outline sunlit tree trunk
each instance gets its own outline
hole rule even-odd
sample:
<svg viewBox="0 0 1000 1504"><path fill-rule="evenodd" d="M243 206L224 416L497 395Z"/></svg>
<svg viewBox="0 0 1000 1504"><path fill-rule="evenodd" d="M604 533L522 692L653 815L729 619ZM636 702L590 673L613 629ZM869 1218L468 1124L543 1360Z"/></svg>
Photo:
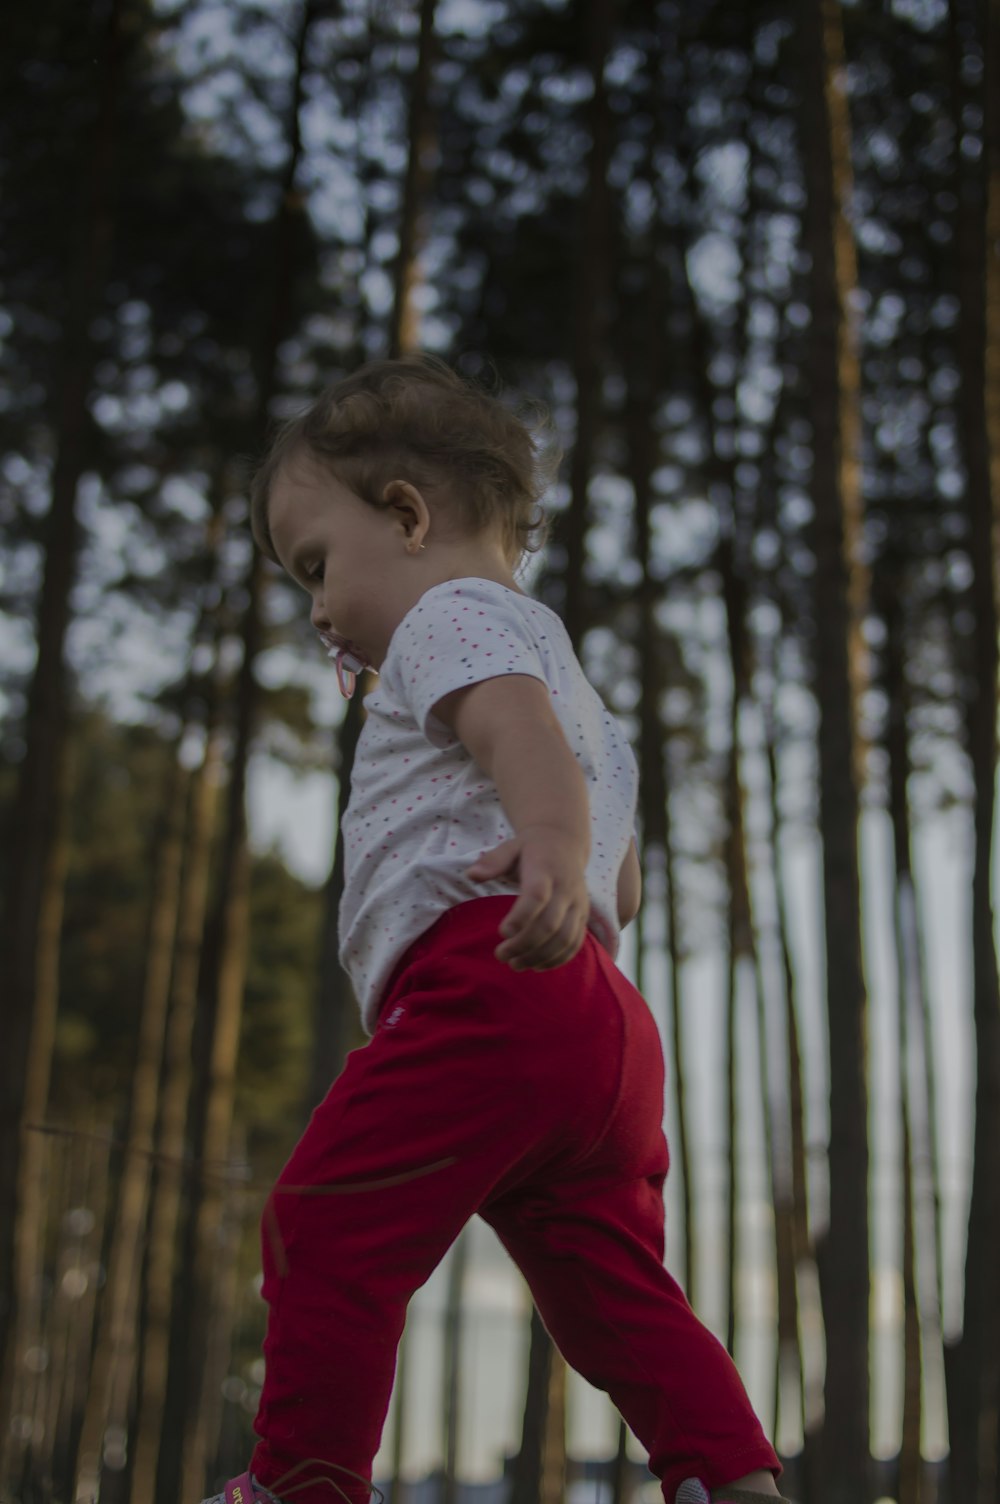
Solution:
<svg viewBox="0 0 1000 1504"><path fill-rule="evenodd" d="M47 1104L58 1000L58 961L66 861L67 741L64 647L80 539L76 508L78 483L84 463L92 355L88 332L110 259L115 191L116 115L121 66L121 0L110 0L100 13L104 32L95 38L96 118L75 230L78 246L55 412L55 446L50 507L43 534L44 564L36 615L37 659L28 690L23 754L7 837L11 854L5 897L3 940L6 1037L0 1065L0 1415L8 1416L19 1356L37 1324L43 1208L37 1198L39 1143L24 1125L42 1118ZM4 1454L16 1442L5 1424L0 1435L0 1479L5 1475Z"/></svg>
<svg viewBox="0 0 1000 1504"><path fill-rule="evenodd" d="M48 1412L39 1441L45 1459L40 1470L41 1496L62 1499L72 1495L74 1461L73 1450L91 1375L91 1355L100 1282L104 1230L109 1209L110 1162L114 1141L111 1122L90 1112L70 1139L64 1140L61 1158L65 1170L52 1208L59 1215L59 1257L49 1320L49 1376L51 1385Z"/></svg>
<svg viewBox="0 0 1000 1504"><path fill-rule="evenodd" d="M105 1430L112 1407L112 1386L124 1397L125 1404L116 1407L121 1417L131 1391L136 1353L140 1271L152 1169L152 1153L178 907L188 785L179 754L183 730L177 744L169 750L161 829L154 858L155 875L146 951L146 968L141 1003L135 1065L132 1076L128 1133L112 1231L107 1280L100 1307L97 1336L77 1457L74 1495L79 1504L86 1504L98 1495Z"/></svg>
<svg viewBox="0 0 1000 1504"><path fill-rule="evenodd" d="M827 1504L854 1504L866 1494L869 1466L869 1254L866 1047L867 992L862 959L858 836L859 798L863 775L857 716L865 675L861 630L868 584L860 555L859 364L848 299L856 283L856 257L847 211L852 179L841 9L838 0L808 0L799 13L801 146L807 194L804 242L810 258L811 329L809 364L813 442L815 681L819 720L818 743L820 826L822 836L830 1074L830 1225L818 1252L827 1343L823 1476Z"/></svg>
<svg viewBox="0 0 1000 1504"><path fill-rule="evenodd" d="M156 1477L164 1408L166 1401L176 1252L185 1166L186 1128L192 1078L192 1048L197 1008L197 987L208 895L209 871L215 834L222 747L213 692L209 697L202 762L191 778L187 841L177 922L176 945L167 1027L156 1139L156 1167L147 1234L147 1259L140 1370L140 1402L136 1417L130 1497L133 1504L148 1504L156 1496Z"/></svg>
<svg viewBox="0 0 1000 1504"><path fill-rule="evenodd" d="M997 1250L1000 1245L1000 998L991 885L995 807L998 634L996 567L998 499L1000 495L1000 382L996 350L1000 334L1000 137L996 93L1000 83L996 54L1000 33L998 6L984 0L974 8L985 66L982 90L973 101L958 83L953 107L958 121L967 103L980 103L985 113L984 150L979 164L958 151L961 166L957 240L961 398L959 414L965 469L972 572L973 660L966 716L966 736L974 783L974 856L972 889L973 1011L976 1047L976 1086L972 1184L965 1269L963 1330L960 1342L946 1352L953 1494L980 1504L996 1504L1000 1482L1000 1281L997 1277ZM966 10L952 0L954 76L959 78L959 20Z"/></svg>
<svg viewBox="0 0 1000 1504"><path fill-rule="evenodd" d="M139 1350L140 1276L148 1217L156 1123L166 1038L166 1024L177 935L191 781L183 763L185 741L194 724L186 719L169 754L161 808L163 813L153 864L155 874L145 955L145 970L126 1141L108 1260L108 1276L101 1305L89 1388L78 1450L74 1494L80 1504L93 1498L98 1492L106 1427L112 1427L117 1435L128 1427ZM222 526L221 509L217 507L208 525L205 554L206 587L203 606L193 634L181 702L186 711L205 693L197 663L207 632L219 630L212 619L216 569Z"/></svg>

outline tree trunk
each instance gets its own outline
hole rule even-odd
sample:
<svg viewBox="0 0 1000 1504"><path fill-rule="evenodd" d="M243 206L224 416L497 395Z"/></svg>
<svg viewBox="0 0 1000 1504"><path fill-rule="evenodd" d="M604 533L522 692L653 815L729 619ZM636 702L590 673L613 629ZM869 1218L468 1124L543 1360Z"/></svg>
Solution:
<svg viewBox="0 0 1000 1504"><path fill-rule="evenodd" d="M642 287L625 322L629 357L622 360L627 392L625 414L626 450L625 467L633 492L636 561L641 573L635 600L639 688L639 804L643 869L662 858L665 884L664 898L669 968L668 1026L671 1046L671 1085L677 1112L677 1140L671 1147L671 1174L680 1177L683 1219L683 1276L689 1301L696 1304L697 1273L694 1255L694 1226L690 1146L684 1068L685 1033L667 756L668 729L664 726L660 707L678 661L657 621L656 608L666 589L654 573L652 555L652 511L655 499L653 476L661 453L655 418L667 360L665 290L669 274L664 253L662 219L658 216L642 271ZM648 61L655 81L649 100L658 127L650 133L645 171L652 193L656 193L656 149L667 137L660 115L659 55Z"/></svg>
<svg viewBox="0 0 1000 1504"><path fill-rule="evenodd" d="M98 1496L106 1427L122 1433L127 1427L135 1384L139 1345L140 1279L149 1211L157 1111L164 1069L167 1017L176 948L191 789L181 758L183 744L192 724L189 712L203 690L196 664L207 634L220 629L213 619L218 555L222 525L221 506L216 506L206 534L204 596L192 640L181 698L185 720L169 754L162 807L162 828L153 862L155 875L145 953L146 963L127 1132L116 1211L110 1241L107 1282L101 1304L95 1349L76 1465L74 1495L79 1504ZM211 736L215 697L210 687L207 735Z"/></svg>
<svg viewBox="0 0 1000 1504"><path fill-rule="evenodd" d="M442 1494L442 1504L456 1504L459 1489L458 1460L461 1417L461 1371L462 1305L469 1253L468 1230L464 1228L453 1248L449 1270L444 1325L443 1402L442 1406L444 1470Z"/></svg>
<svg viewBox="0 0 1000 1504"><path fill-rule="evenodd" d="M802 1059L799 1041L797 989L791 953L781 841L781 818L778 794L779 778L773 701L763 702L764 736L767 768L774 903L784 986L785 1052L788 1091L789 1163L780 1180L790 1173L790 1206L777 1228L778 1283L794 1281L797 1303L805 1308L808 1289L817 1290L818 1284L809 1225ZM803 1469L807 1481L806 1496L812 1498L818 1496L820 1472L817 1432L822 1412L822 1365L801 1342L801 1328L797 1325L795 1354L785 1345L792 1335L779 1336L779 1364L795 1372L803 1437ZM773 664L768 675L771 685L777 682Z"/></svg>
<svg viewBox="0 0 1000 1504"><path fill-rule="evenodd" d="M233 1128L235 1081L244 994L249 923L249 857L246 812L246 782L260 696L255 664L263 643L263 600L266 588L265 560L254 550L245 586L246 604L241 627L243 651L236 692L234 739L229 768L226 816L217 879L217 902L207 930L200 1059L204 1069L193 1104L192 1145L194 1167L177 1299L189 1318L176 1328L171 1348L166 1420L170 1434L183 1436L182 1444L161 1452L158 1486L164 1499L201 1497L211 1444L205 1424L211 1411L205 1394L206 1372L196 1335L210 1322L216 1240L222 1214L222 1181L213 1175L227 1160ZM253 427L258 434L265 429L276 382L279 349L292 321L291 295L295 280L295 231L304 203L295 186L302 156L301 119L309 35L321 12L316 0L305 0L300 13L286 135L288 150L281 197L273 223L273 253L269 268L270 308L256 362L257 396Z"/></svg>
<svg viewBox="0 0 1000 1504"><path fill-rule="evenodd" d="M576 269L574 372L576 388L576 432L570 462L570 503L554 530L554 538L565 550L564 600L562 616L575 652L579 653L586 626L583 603L589 489L602 402L604 340L608 317L609 201L607 174L610 151L611 121L603 72L610 45L614 0L588 0L580 6L580 25L585 34L593 94L589 113L590 147L588 185L582 209L581 241L587 252L578 258Z"/></svg>
<svg viewBox="0 0 1000 1504"><path fill-rule="evenodd" d="M197 1007L198 976L207 903L210 862L215 828L222 747L215 719L214 695L208 708L203 762L191 779L191 802L168 1021L156 1145L156 1170L149 1221L144 1323L141 1348L140 1403L136 1419L130 1496L134 1504L148 1504L155 1498L157 1466L167 1387L174 1276L186 1148L186 1127L192 1077L192 1045Z"/></svg>
<svg viewBox="0 0 1000 1504"><path fill-rule="evenodd" d="M246 1133L241 1124L235 1124L228 1157L228 1174L223 1188L211 1293L210 1322L205 1334L203 1349L205 1375L202 1424L209 1467L219 1454L223 1420L223 1385L229 1370L233 1349L233 1336L239 1297L239 1260L243 1223L244 1194L243 1183L248 1177Z"/></svg>
<svg viewBox="0 0 1000 1504"><path fill-rule="evenodd" d="M532 1305L527 1385L520 1446L514 1467L510 1504L564 1504L566 1455L565 1450L565 1362L557 1352L536 1308Z"/></svg>
<svg viewBox="0 0 1000 1504"><path fill-rule="evenodd" d="M164 814L154 860L155 877L146 948L146 969L141 1003L135 1065L132 1077L128 1130L111 1240L107 1280L101 1300L96 1341L76 1465L74 1497L81 1504L98 1497L106 1425L113 1411L119 1424L125 1422L136 1360L142 1241L147 1219L158 1091L162 1064L170 980L178 913L188 781L179 756L184 728L170 752L162 807Z"/></svg>
<svg viewBox="0 0 1000 1504"><path fill-rule="evenodd" d="M36 1197L39 1143L23 1126L43 1117L47 1102L58 999L57 979L65 862L65 810L68 788L64 650L79 543L76 501L87 423L92 357L88 331L110 259L115 185L115 124L121 57L121 0L108 0L104 35L97 44L100 77L95 126L77 230L80 245L61 367L63 381L56 408L55 454L50 507L44 530L44 569L36 616L37 660L28 691L25 742L8 838L13 856L8 876L3 933L8 1029L0 1072L0 1415L7 1415L20 1354L37 1312L41 1209ZM4 1477L3 1452L12 1439L6 1426L0 1440L0 1478Z"/></svg>
<svg viewBox="0 0 1000 1504"><path fill-rule="evenodd" d="M859 795L863 773L857 714L864 676L861 632L867 584L860 557L859 368L848 298L856 283L855 252L846 208L851 188L850 136L840 7L836 0L810 0L800 11L801 140L808 191L804 240L811 259L811 403L814 433L812 489L815 513L815 679L818 710L819 800L822 835L830 1072L830 1221L818 1260L827 1339L823 1472L827 1504L856 1504L867 1497L869 1469L869 1259L866 1040L867 993L862 959L858 839Z"/></svg>
<svg viewBox="0 0 1000 1504"><path fill-rule="evenodd" d="M960 1342L946 1352L953 1495L980 1504L995 1504L1000 1486L997 1431L1000 1424L1000 1289L996 1269L1000 1232L1000 998L991 885L995 806L998 633L996 586L997 504L1000 493L1000 377L995 346L1000 336L1000 152L996 92L1000 85L995 56L1000 34L997 6L983 1L977 8L986 66L981 99L986 114L984 172L967 161L961 175L958 219L959 365L963 377L960 420L967 484L974 633L966 732L974 785L974 859L972 892L973 1006L976 1052L974 1152L965 1272L963 1333ZM966 101L963 90L953 101L957 119ZM958 37L953 42L958 77Z"/></svg>
<svg viewBox="0 0 1000 1504"><path fill-rule="evenodd" d="M430 99L435 41L434 24L437 0L420 0L420 25L417 63L410 90L408 121L408 158L403 190L398 237L399 245L394 272L394 305L390 331L390 356L395 357L418 347L420 319L414 296L419 280L420 214L430 180L429 156L433 146Z"/></svg>
<svg viewBox="0 0 1000 1504"><path fill-rule="evenodd" d="M358 675L355 694L348 703L337 733L337 812L333 862L324 890L324 915L321 942L321 966L316 988L314 1020L314 1045L307 1104L309 1112L323 1099L341 1070L352 1043L360 1034L357 1003L349 976L339 962L339 911L344 890L345 856L341 831L351 792L351 775L364 715L363 702L371 684L369 673Z"/></svg>
<svg viewBox="0 0 1000 1504"><path fill-rule="evenodd" d="M886 662L886 693L889 707L887 744L890 776L890 808L894 839L895 867L895 928L898 988L898 1022L903 1193L902 1266L904 1305L903 1405L900 1456L899 1504L920 1504L922 1479L921 1440L922 1372L921 1329L916 1266L914 1171L914 1109L910 1063L918 1047L926 1055L927 1040L919 1039L924 1013L920 995L923 989L919 957L912 953L916 942L908 796L909 762L907 739L908 701L903 654L903 627L899 578L891 570L885 582ZM930 1142L921 1147L931 1150Z"/></svg>
<svg viewBox="0 0 1000 1504"><path fill-rule="evenodd" d="M392 1479L390 1504L404 1504L407 1496L407 1487L403 1476L408 1398L409 1340L405 1329L397 1353L397 1365L394 1383L395 1395L395 1411L392 1438Z"/></svg>
<svg viewBox="0 0 1000 1504"><path fill-rule="evenodd" d="M101 1272L102 1244L109 1206L110 1159L114 1143L113 1124L91 1117L63 1141L62 1159L64 1174L52 1210L58 1214L60 1225L60 1252L49 1320L50 1380L52 1387L44 1437L44 1463L35 1497L66 1499L72 1490L75 1445L91 1372L91 1356ZM30 1498L29 1489L21 1497Z"/></svg>

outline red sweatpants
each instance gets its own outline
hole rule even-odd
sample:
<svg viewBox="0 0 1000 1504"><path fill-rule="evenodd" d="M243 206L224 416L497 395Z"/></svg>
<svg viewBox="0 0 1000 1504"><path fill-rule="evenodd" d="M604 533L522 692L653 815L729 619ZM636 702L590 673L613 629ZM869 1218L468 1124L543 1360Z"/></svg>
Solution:
<svg viewBox="0 0 1000 1504"><path fill-rule="evenodd" d="M663 1185L669 1157L662 1129L664 1070L659 1036L647 1004L591 934L573 961L555 970L515 972L493 957L499 924L514 898L502 896L471 900L444 915L406 951L388 986L374 1039L350 1055L343 1072L315 1113L270 1196L263 1216L263 1295L270 1308L265 1344L266 1376L255 1428L261 1439L250 1464L257 1481L272 1487L302 1459L320 1459L353 1501L367 1495L341 1468L369 1478L386 1416L407 1305L476 1211L491 1225L523 1273L547 1329L569 1364L611 1398L645 1448L669 1504L681 1480L694 1476L713 1488L758 1468L781 1470L725 1349L696 1318L664 1264ZM295 1504L333 1504L338 1495L319 1483L293 1495ZM295 1479L323 1477L324 1468L312 1465Z"/></svg>

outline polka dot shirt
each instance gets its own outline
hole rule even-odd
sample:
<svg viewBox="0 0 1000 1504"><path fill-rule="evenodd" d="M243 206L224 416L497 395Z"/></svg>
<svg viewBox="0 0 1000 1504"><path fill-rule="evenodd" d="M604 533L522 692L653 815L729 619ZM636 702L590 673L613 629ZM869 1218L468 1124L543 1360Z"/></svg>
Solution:
<svg viewBox="0 0 1000 1504"><path fill-rule="evenodd" d="M429 589L395 628L375 691L364 700L367 715L357 747L349 806L343 820L346 883L339 916L340 960L351 976L367 1032L374 1032L381 993L403 951L446 910L473 897L516 892L516 883L506 879L477 884L463 874L476 858L514 834L495 788L450 729L432 713L438 700L455 689L505 674L530 675L549 686L553 707L590 787L592 842L586 876L592 904L590 927L613 957L618 951L617 879L633 831L638 783L636 761L622 730L585 677L560 618L541 603L489 580L465 577Z"/></svg>

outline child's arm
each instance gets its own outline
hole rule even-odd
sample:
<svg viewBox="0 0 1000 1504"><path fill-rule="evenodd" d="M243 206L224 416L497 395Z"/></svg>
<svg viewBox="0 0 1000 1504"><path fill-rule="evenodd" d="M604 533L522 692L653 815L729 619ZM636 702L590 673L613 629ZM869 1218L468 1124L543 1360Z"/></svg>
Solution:
<svg viewBox="0 0 1000 1504"><path fill-rule="evenodd" d="M641 871L635 837L630 842L618 877L617 894L617 908L620 927L627 925L637 914L641 899Z"/></svg>
<svg viewBox="0 0 1000 1504"><path fill-rule="evenodd" d="M495 784L516 837L483 854L467 871L476 879L510 875L516 879L521 891L500 929L505 938L494 954L517 970L527 967L545 969L566 963L583 944L590 904L584 875L590 849L589 795L586 780L552 707L549 689L539 679L510 673L451 692L435 705L433 714L457 735L478 765Z"/></svg>

